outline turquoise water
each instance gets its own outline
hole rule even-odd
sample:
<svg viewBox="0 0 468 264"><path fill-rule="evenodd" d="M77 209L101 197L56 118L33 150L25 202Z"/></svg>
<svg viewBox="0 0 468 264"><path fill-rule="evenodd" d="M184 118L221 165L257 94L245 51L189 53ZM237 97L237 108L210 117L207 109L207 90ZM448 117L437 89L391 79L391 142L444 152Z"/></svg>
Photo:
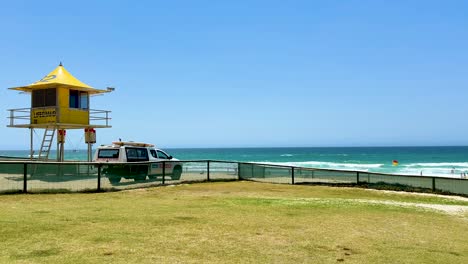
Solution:
<svg viewBox="0 0 468 264"><path fill-rule="evenodd" d="M164 149L169 153L180 160L195 160L204 159L238 161L246 161L289 165L318 168L349 170L355 170L399 174L437 176L460 177L460 173L468 173L468 147L345 147L347 148L338 147L334 148L247 148L173 149ZM75 152L66 150L65 155L67 160L86 160L86 150L79 150ZM0 155L7 156L15 156L28 157L28 151L0 151ZM399 166L392 166L393 160L399 160ZM53 158L55 153L51 153Z"/></svg>

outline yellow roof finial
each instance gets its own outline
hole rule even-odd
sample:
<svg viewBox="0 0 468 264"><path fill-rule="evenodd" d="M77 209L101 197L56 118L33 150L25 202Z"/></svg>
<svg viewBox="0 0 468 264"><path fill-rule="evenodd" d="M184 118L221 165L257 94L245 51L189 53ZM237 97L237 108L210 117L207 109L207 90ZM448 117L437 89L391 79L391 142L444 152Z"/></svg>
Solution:
<svg viewBox="0 0 468 264"><path fill-rule="evenodd" d="M61 60L59 66L63 66Z"/></svg>

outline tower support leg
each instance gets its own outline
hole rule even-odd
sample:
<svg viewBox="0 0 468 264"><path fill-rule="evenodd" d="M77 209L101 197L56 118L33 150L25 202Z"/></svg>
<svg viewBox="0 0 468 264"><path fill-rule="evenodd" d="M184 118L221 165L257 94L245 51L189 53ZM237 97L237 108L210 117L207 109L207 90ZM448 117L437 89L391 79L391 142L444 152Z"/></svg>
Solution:
<svg viewBox="0 0 468 264"><path fill-rule="evenodd" d="M60 157L61 152L61 148L58 137L59 137L57 134L57 143L56 141L57 149L57 161L60 162L61 160L61 155ZM56 127L58 133L59 129L57 126L57 129ZM52 145L52 142L51 143Z"/></svg>
<svg viewBox="0 0 468 264"><path fill-rule="evenodd" d="M88 145L88 162L91 162L92 160L92 144L90 143L86 144Z"/></svg>
<svg viewBox="0 0 468 264"><path fill-rule="evenodd" d="M31 127L30 130L30 158L32 161L34 152L33 147L33 129L35 129Z"/></svg>

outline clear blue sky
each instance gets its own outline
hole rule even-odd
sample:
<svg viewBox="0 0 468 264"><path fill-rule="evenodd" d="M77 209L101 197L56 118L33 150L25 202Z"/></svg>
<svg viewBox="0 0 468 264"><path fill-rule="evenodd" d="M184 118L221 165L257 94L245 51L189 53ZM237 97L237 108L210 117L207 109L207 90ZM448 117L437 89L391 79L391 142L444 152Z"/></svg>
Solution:
<svg viewBox="0 0 468 264"><path fill-rule="evenodd" d="M92 98L91 108L112 110L113 128L97 130L99 144L118 139L153 142L162 147L335 146L464 145L468 145L468 1L177 1L30 1L5 1L0 8L0 100L4 117L8 116L6 109L29 107L29 97L6 88L35 82L52 70L62 61L65 67L80 80L96 88L117 87L114 93ZM6 117L0 130L0 149L27 149L29 130L8 128ZM70 132L70 144L77 145L82 136L80 132Z"/></svg>

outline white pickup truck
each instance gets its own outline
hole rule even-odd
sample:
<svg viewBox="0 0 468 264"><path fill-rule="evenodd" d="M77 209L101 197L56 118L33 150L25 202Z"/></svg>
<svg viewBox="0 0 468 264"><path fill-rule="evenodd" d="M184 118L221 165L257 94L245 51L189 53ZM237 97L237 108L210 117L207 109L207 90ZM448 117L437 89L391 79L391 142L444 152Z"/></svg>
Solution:
<svg viewBox="0 0 468 264"><path fill-rule="evenodd" d="M107 177L112 184L116 184L120 182L122 178L129 179L133 179L136 181L141 181L146 180L146 176L150 179L155 179L159 176L163 176L163 161L166 161L165 166L164 174L171 177L172 181L180 179L182 172L182 163L165 152L156 148L152 144L135 142L130 141L128 142L118 141L111 144L113 145L105 145L99 146L94 155L93 161L97 162L106 163L102 168L102 174ZM134 162L140 162L137 164Z"/></svg>

